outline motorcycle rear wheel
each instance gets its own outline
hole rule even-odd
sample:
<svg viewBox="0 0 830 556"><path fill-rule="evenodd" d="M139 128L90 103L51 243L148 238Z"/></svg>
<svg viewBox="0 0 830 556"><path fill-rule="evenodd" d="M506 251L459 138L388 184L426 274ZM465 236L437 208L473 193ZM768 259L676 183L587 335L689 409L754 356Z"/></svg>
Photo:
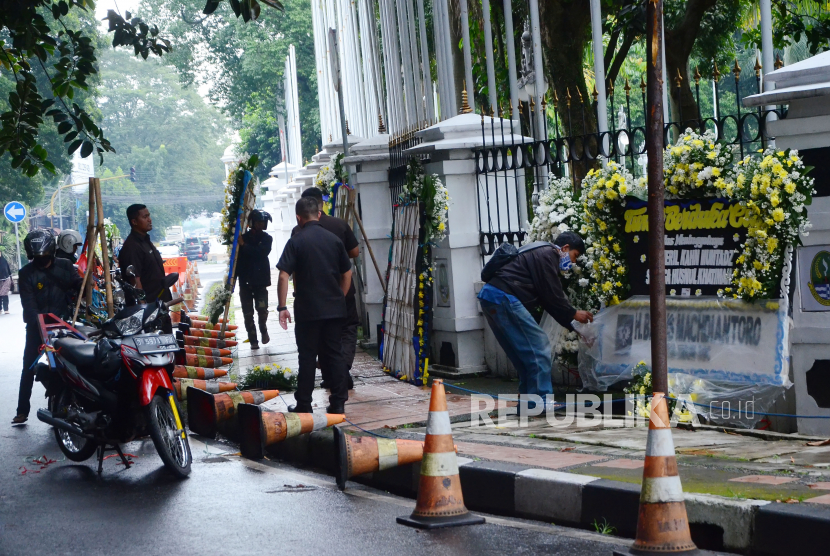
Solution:
<svg viewBox="0 0 830 556"><path fill-rule="evenodd" d="M187 477L191 470L192 457L186 433L178 430L168 397L163 393L158 393L153 398L150 403L145 409L149 431L155 447L166 468L182 479Z"/></svg>
<svg viewBox="0 0 830 556"><path fill-rule="evenodd" d="M79 462L85 461L94 455L99 444L91 439L80 437L65 430L53 427L55 438L60 449L67 458L72 461ZM55 412L67 407L74 409L79 412L84 411L77 402L74 393L69 388L64 388L57 396L53 398L52 411Z"/></svg>

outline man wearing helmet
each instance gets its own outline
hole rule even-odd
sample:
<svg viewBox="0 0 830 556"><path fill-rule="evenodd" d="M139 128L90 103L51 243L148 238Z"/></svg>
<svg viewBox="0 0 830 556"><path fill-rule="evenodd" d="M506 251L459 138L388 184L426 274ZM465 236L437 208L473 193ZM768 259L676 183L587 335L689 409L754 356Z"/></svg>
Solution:
<svg viewBox="0 0 830 556"><path fill-rule="evenodd" d="M266 211L252 210L249 216L250 229L239 238L239 259L237 263L237 276L240 286L240 300L244 318L244 322L251 349L258 349L259 345L254 320L254 308L258 315L261 340L263 344L269 343L270 339L266 326L268 311L268 293L267 288L271 285L270 274L270 269L268 257L272 247L272 237L265 231L272 218Z"/></svg>
<svg viewBox="0 0 830 556"><path fill-rule="evenodd" d="M80 234L76 231L71 229L67 229L60 232L57 239L57 245L56 258L60 258L68 260L74 264L77 262L77 253L78 247L82 245L83 241Z"/></svg>
<svg viewBox="0 0 830 556"><path fill-rule="evenodd" d="M26 327L26 341L24 350L23 367L19 390L19 397L16 415L11 423L16 424L24 423L27 419L30 409L30 400L34 377L34 364L38 357L42 342L38 320L38 314L51 313L65 319L70 317L70 303L71 295L79 291L82 279L69 260L56 258L56 239L54 233L46 228L30 232L24 240L25 251L30 262L19 271L19 288L24 320Z"/></svg>

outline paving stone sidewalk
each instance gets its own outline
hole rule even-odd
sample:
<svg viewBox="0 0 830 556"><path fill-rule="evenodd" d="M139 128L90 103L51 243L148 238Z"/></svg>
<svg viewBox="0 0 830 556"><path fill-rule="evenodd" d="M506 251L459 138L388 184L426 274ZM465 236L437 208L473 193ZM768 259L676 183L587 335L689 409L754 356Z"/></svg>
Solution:
<svg viewBox="0 0 830 556"><path fill-rule="evenodd" d="M830 504L830 446L808 446L807 442L816 439L794 435L765 434L706 427L693 430L675 429L673 435L685 492L709 493L737 499L753 499ZM471 406L470 397L448 389L448 408L454 421L453 431L459 454L475 459L507 462L640 484L647 436L646 428L625 428L622 419L586 427L550 425L545 419L532 418L526 427L493 425L472 426L469 416L479 405ZM383 373L379 360L359 348L352 371L355 383L347 405L347 416L353 425L389 436L416 439L424 438L430 391L428 387L409 385ZM235 294L237 332L240 343L235 353L238 373L256 364L270 363L297 368L297 355L292 324L285 332L279 327L276 310L277 302L275 275L269 292L270 310L268 325L271 342L253 351L247 342L238 298ZM266 407L281 411L294 402L292 393L285 393L266 403ZM321 410L327 406L328 393L319 388L319 369L312 404ZM289 295L288 306L292 308L293 298Z"/></svg>

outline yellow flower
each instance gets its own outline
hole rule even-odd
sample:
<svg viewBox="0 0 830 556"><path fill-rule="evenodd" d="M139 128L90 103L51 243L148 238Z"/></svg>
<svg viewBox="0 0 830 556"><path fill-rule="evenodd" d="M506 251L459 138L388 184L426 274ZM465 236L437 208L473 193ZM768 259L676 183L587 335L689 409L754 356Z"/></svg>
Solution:
<svg viewBox="0 0 830 556"><path fill-rule="evenodd" d="M795 183L791 182L787 184L786 184L784 188L787 193L792 195L795 191L796 187Z"/></svg>
<svg viewBox="0 0 830 556"><path fill-rule="evenodd" d="M610 281L606 281L606 282L602 284L602 287L603 291L607 292L611 290L613 287L612 283Z"/></svg>
<svg viewBox="0 0 830 556"><path fill-rule="evenodd" d="M445 225L442 221L437 228L441 231L445 230Z"/></svg>
<svg viewBox="0 0 830 556"><path fill-rule="evenodd" d="M776 208L772 213L772 215L773 219L777 222L783 222L785 219L785 215L784 211L780 208Z"/></svg>
<svg viewBox="0 0 830 556"><path fill-rule="evenodd" d="M599 224L600 230L605 231L607 228L607 226L605 222L604 221L600 221Z"/></svg>
<svg viewBox="0 0 830 556"><path fill-rule="evenodd" d="M719 168L715 167L713 167L712 170L712 175L715 177L719 177L721 173L721 171Z"/></svg>
<svg viewBox="0 0 830 556"><path fill-rule="evenodd" d="M620 246L618 243L615 243L613 246L614 251L618 253L621 251L621 247Z"/></svg>

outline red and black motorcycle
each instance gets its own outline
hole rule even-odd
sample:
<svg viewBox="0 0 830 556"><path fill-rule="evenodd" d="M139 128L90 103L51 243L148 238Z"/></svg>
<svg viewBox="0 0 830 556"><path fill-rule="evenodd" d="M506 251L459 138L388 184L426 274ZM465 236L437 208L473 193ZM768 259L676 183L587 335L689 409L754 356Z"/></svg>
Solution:
<svg viewBox="0 0 830 556"><path fill-rule="evenodd" d="M149 435L165 466L181 478L190 474L192 457L187 436L178 411L171 377L174 364L184 364L183 337L160 331L169 326L169 308L182 300L178 299L167 303L157 300L126 307L88 336L52 314L39 316L45 349L49 364L39 363L37 378L46 386L49 408L37 410L38 419L54 427L54 434L61 451L72 461L85 461L97 452L99 474L106 451L116 451L126 467L130 465L121 448L121 444ZM144 293L123 282L122 286L139 300ZM170 274L168 280L175 281L178 275Z"/></svg>

